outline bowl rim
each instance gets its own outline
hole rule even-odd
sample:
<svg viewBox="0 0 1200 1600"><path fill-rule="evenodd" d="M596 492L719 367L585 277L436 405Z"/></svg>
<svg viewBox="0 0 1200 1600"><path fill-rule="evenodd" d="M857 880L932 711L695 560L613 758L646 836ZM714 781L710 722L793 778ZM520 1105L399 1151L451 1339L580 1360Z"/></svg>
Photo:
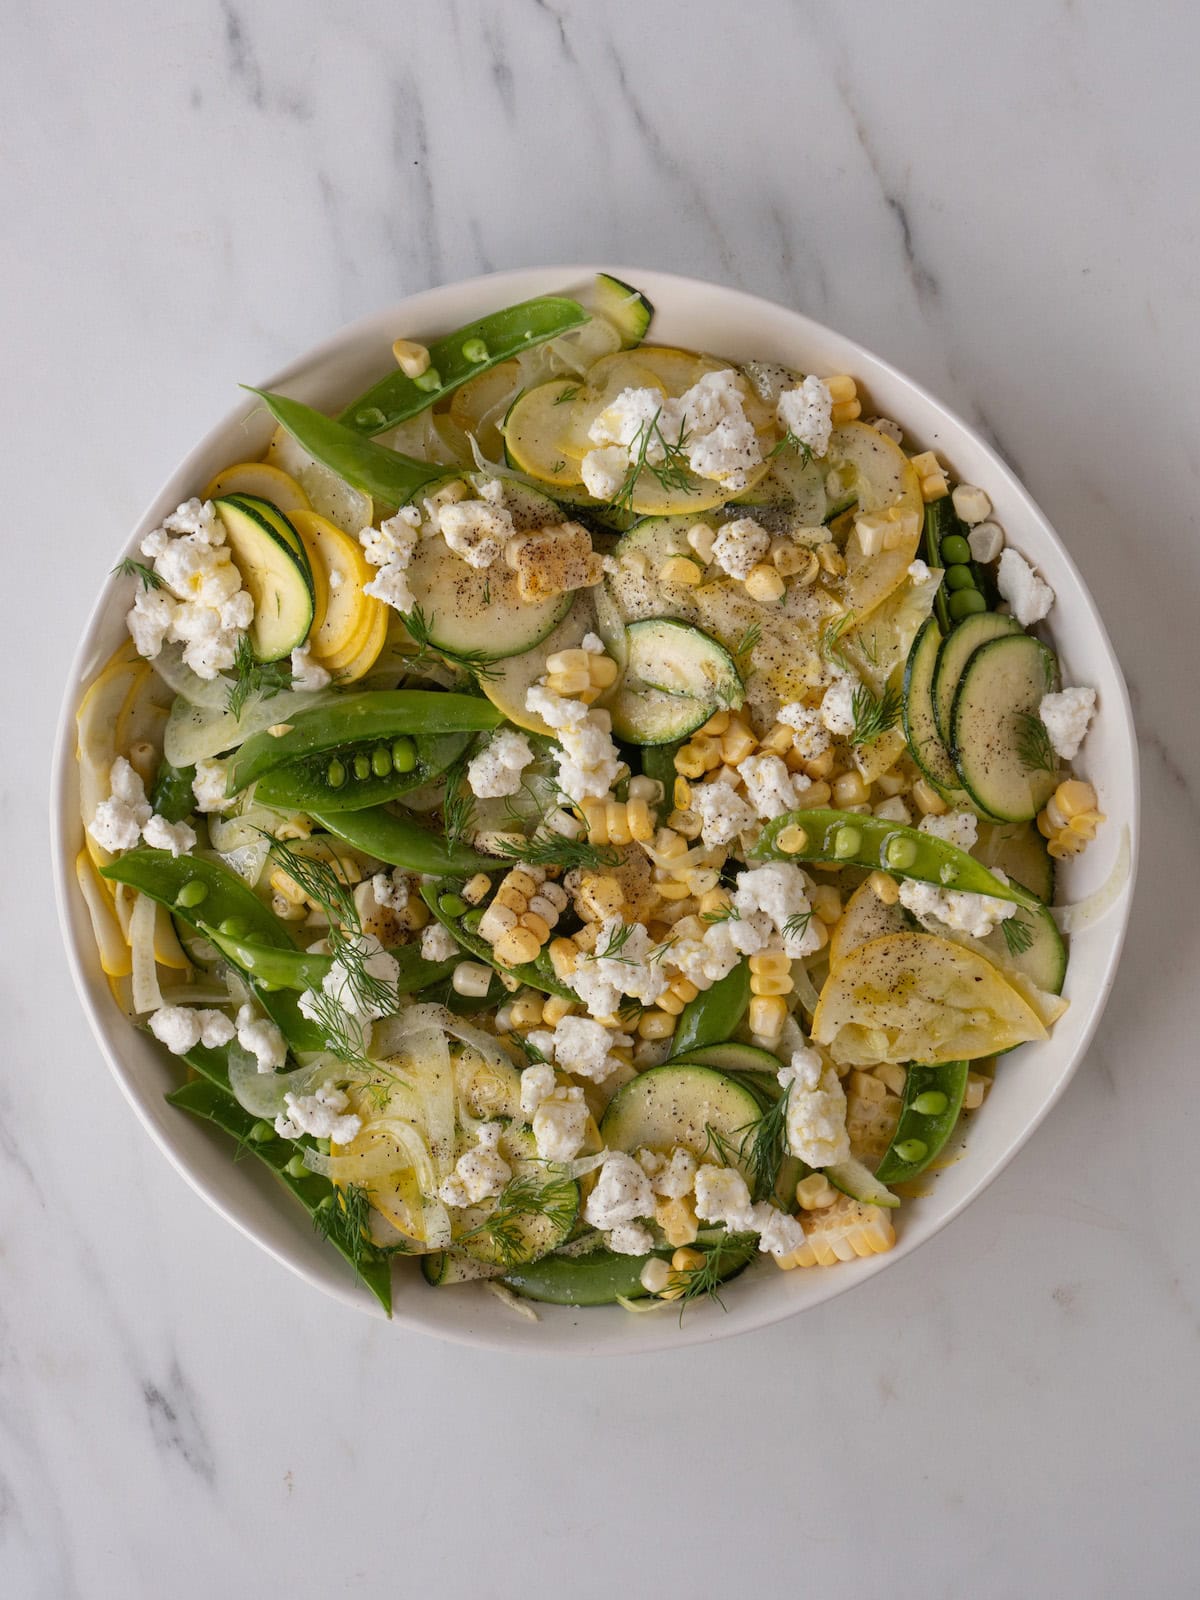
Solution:
<svg viewBox="0 0 1200 1600"><path fill-rule="evenodd" d="M1105 717L1120 717L1131 754L1128 875L1107 915L1112 924L1093 1006L1060 1077L1008 1143L973 1175L962 1193L921 1230L906 1229L892 1250L821 1276L821 1290L798 1305L776 1296L740 1315L695 1317L659 1336L640 1318L645 1331L627 1327L618 1339L598 1338L587 1331L588 1310L574 1307L574 1320L542 1325L534 1341L462 1325L445 1326L394 1304L391 1324L469 1347L533 1354L588 1356L650 1353L702 1344L773 1325L839 1297L914 1253L960 1215L1018 1154L1059 1101L1087 1054L1111 995L1129 926L1139 860L1140 824L1139 750L1128 688L1103 618L1069 551L1026 486L981 433L922 384L857 341L791 307L741 289L649 267L584 262L503 269L430 287L359 317L300 353L260 386L274 389L313 371L381 324L419 326L426 318L436 326L443 302L478 301L480 316L491 306L553 291L552 286L589 280L598 270L644 287L655 304L677 292L717 293L724 303L791 320L798 340L830 340L912 393L943 425L966 436L1042 536L1047 539L1079 587L1094 635L1107 658L1119 695L1106 698ZM90 991L88 965L95 966L95 948L79 938L69 907L75 888L72 830L79 827L70 805L75 715L111 596L102 582L92 603L71 660L55 732L50 787L50 847L56 909L74 985L96 1043L122 1093L145 1130L185 1182L243 1236L305 1282L349 1306L386 1320L385 1314L362 1285L348 1278L321 1275L256 1229L229 1198L192 1163L149 1112L146 1095L117 1049L117 1016L103 1017ZM235 403L178 461L132 525L131 533L159 520L173 483L256 407L252 398Z"/></svg>

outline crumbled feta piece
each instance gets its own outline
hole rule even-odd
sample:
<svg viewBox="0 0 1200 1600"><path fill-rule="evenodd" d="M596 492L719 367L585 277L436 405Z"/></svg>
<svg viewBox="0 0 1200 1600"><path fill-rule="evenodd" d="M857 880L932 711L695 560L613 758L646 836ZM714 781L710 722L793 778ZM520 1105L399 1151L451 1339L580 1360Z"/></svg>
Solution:
<svg viewBox="0 0 1200 1600"><path fill-rule="evenodd" d="M824 457L828 450L832 427L832 396L826 383L818 377L811 375L806 377L801 385L783 392L779 397L777 408L778 418L783 427L818 458Z"/></svg>
<svg viewBox="0 0 1200 1600"><path fill-rule="evenodd" d="M196 1009L186 1006L162 1006L149 1017L148 1024L152 1034L174 1054L182 1055L200 1045L210 1048L219 1048L230 1042L235 1033L235 1024L223 1013L214 1009Z"/></svg>
<svg viewBox="0 0 1200 1600"><path fill-rule="evenodd" d="M768 940L772 934L782 941L782 949L793 959L801 959L819 948L820 935L814 924L809 896L811 882L802 868L791 862L778 862L740 872L736 878L733 905L744 927L733 926L731 933L735 940L749 927L754 926Z"/></svg>
<svg viewBox="0 0 1200 1600"><path fill-rule="evenodd" d="M724 524L720 529L713 545L713 560L724 573L738 580L746 579L753 568L765 558L770 546L770 534L750 516Z"/></svg>
<svg viewBox="0 0 1200 1600"><path fill-rule="evenodd" d="M895 421L881 416L869 419L869 425L897 444L901 444L904 436L902 428Z"/></svg>
<svg viewBox="0 0 1200 1600"><path fill-rule="evenodd" d="M928 581L931 575L931 570L925 561L920 559L916 559L911 562L906 570L908 578L915 584L923 584Z"/></svg>
<svg viewBox="0 0 1200 1600"><path fill-rule="evenodd" d="M724 778L693 786L691 806L701 818L703 843L709 847L727 844L755 823L755 811L739 795L732 785Z"/></svg>
<svg viewBox="0 0 1200 1600"><path fill-rule="evenodd" d="M367 996L362 995L358 975L340 958L334 960L322 983L322 989L347 1015L360 1021L371 1021L391 1013L397 1002L398 961L387 952L373 935L364 933L356 941L363 971L368 978L376 980L385 992ZM300 1012L311 1020L318 1020L312 991L304 991L299 1000Z"/></svg>
<svg viewBox="0 0 1200 1600"><path fill-rule="evenodd" d="M594 953L582 957L565 981L580 997L592 1017L601 1018L614 1015L620 1007L622 996L629 996L649 1006L654 1004L669 984L660 961L647 959L655 948L642 924L626 924L620 916L613 916L600 926Z"/></svg>
<svg viewBox="0 0 1200 1600"><path fill-rule="evenodd" d="M1096 705L1096 690L1085 687L1073 687L1043 696L1039 706L1039 717L1049 734L1051 745L1058 756L1066 762L1075 757L1087 732Z"/></svg>
<svg viewBox="0 0 1200 1600"><path fill-rule="evenodd" d="M237 1043L255 1057L259 1073L274 1071L284 1066L287 1056L287 1046L280 1029L271 1019L257 1017L251 1004L243 1004L237 1013L236 1024Z"/></svg>
<svg viewBox="0 0 1200 1600"><path fill-rule="evenodd" d="M538 1156L542 1160L561 1163L573 1160L578 1154L586 1137L590 1115L581 1086L557 1087L541 1100L532 1116L531 1124Z"/></svg>
<svg viewBox="0 0 1200 1600"><path fill-rule="evenodd" d="M761 462L762 456L755 430L744 409L744 397L735 370L727 369L705 374L672 406L669 418L664 412L664 431L669 440L682 439L689 466L698 477L720 480L727 487L738 491L748 485L750 470Z"/></svg>
<svg viewBox="0 0 1200 1600"><path fill-rule="evenodd" d="M1004 549L1000 556L997 577L997 587L1021 627L1028 627L1045 617L1052 607L1055 597L1053 589L1038 577L1034 570L1018 552L1009 547Z"/></svg>
<svg viewBox="0 0 1200 1600"><path fill-rule="evenodd" d="M612 1054L615 1050L632 1045L632 1038L591 1019L569 1015L558 1020L553 1033L553 1059L561 1069L593 1082L604 1082L621 1064L620 1058Z"/></svg>
<svg viewBox="0 0 1200 1600"><path fill-rule="evenodd" d="M1005 540L1002 528L993 521L984 521L971 528L968 534L968 542L973 559L982 564L988 564L997 559L1004 547Z"/></svg>
<svg viewBox="0 0 1200 1600"><path fill-rule="evenodd" d="M588 632L584 636L581 642L581 648L590 654L606 654L606 648L602 639L596 633Z"/></svg>
<svg viewBox="0 0 1200 1600"><path fill-rule="evenodd" d="M285 1112L275 1118L275 1131L281 1138L296 1139L304 1133L319 1139L328 1139L340 1145L346 1145L356 1137L362 1126L361 1117L346 1111L350 1101L344 1091L325 1085L309 1095L296 1095L289 1091L284 1096Z"/></svg>
<svg viewBox="0 0 1200 1600"><path fill-rule="evenodd" d="M535 758L525 735L506 729L496 732L481 752L470 760L467 767L467 779L472 792L479 798L500 798L516 794L521 790L523 769Z"/></svg>
<svg viewBox="0 0 1200 1600"><path fill-rule="evenodd" d="M139 653L152 659L158 655L165 640L184 643L183 662L200 676L210 680L233 664L239 638L253 618L253 600L241 585L241 576L224 543L224 534L212 503L192 500L181 505L142 541L142 552L152 558L161 588L139 593L125 621Z"/></svg>
<svg viewBox="0 0 1200 1600"><path fill-rule="evenodd" d="M646 443L645 460L652 465L660 464L666 456L662 436L665 432L662 420L665 407L670 404L663 391L646 387L627 387L594 420L588 430L589 441L600 446L621 446L625 452L626 463L641 452L642 439L647 430L651 430Z"/></svg>
<svg viewBox="0 0 1200 1600"><path fill-rule="evenodd" d="M196 764L192 787L196 810L203 814L221 812L233 804L236 797L228 797L226 793L227 771L225 762L215 759L201 759Z"/></svg>
<svg viewBox="0 0 1200 1600"><path fill-rule="evenodd" d="M700 1220L723 1224L729 1232L749 1232L759 1234L759 1250L776 1255L788 1255L803 1242L803 1235L796 1221L768 1202L751 1204L749 1191L744 1179L733 1169L706 1164L700 1168L695 1177L696 1213Z"/></svg>
<svg viewBox="0 0 1200 1600"><path fill-rule="evenodd" d="M476 1132L476 1146L459 1157L453 1173L443 1182L438 1191L438 1197L445 1205L458 1208L479 1204L487 1199L498 1197L512 1177L512 1168L499 1152L498 1145L504 1130L500 1122L483 1123Z"/></svg>
<svg viewBox="0 0 1200 1600"><path fill-rule="evenodd" d="M481 499L458 501L442 507L438 514L438 526L447 546L470 566L480 569L491 567L502 554L507 541L515 532L511 513L505 508Z"/></svg>
<svg viewBox="0 0 1200 1600"><path fill-rule="evenodd" d="M821 711L798 702L782 705L778 713L778 721L792 728L795 732L793 747L803 759L816 759L830 747L831 741L829 733L822 720Z"/></svg>
<svg viewBox="0 0 1200 1600"><path fill-rule="evenodd" d="M655 1195L670 1199L678 1199L689 1195L693 1191L697 1170L697 1162L691 1152L680 1146L673 1150L669 1161L658 1160L655 1164L655 1170L647 1172Z"/></svg>
<svg viewBox="0 0 1200 1600"><path fill-rule="evenodd" d="M598 1179L585 1204L584 1219L592 1226L604 1231L651 1216L654 1209L654 1194L649 1179L633 1156L620 1152L610 1152L600 1169Z"/></svg>
<svg viewBox="0 0 1200 1600"><path fill-rule="evenodd" d="M378 872L371 877L371 891L376 905L381 908L401 912L407 909L411 893L411 887L408 875L401 869L397 868L390 872Z"/></svg>
<svg viewBox="0 0 1200 1600"><path fill-rule="evenodd" d="M292 650L291 656L292 688L301 691L317 691L327 686L332 680L330 673L311 659L309 645L305 644Z"/></svg>
<svg viewBox="0 0 1200 1600"><path fill-rule="evenodd" d="M654 1247L654 1234L642 1223L626 1223L608 1231L604 1236L605 1245L612 1253L636 1256L646 1254Z"/></svg>
<svg viewBox="0 0 1200 1600"><path fill-rule="evenodd" d="M621 769L620 755L611 737L611 715L603 710L589 708L585 702L561 697L540 683L527 690L526 709L541 717L559 736L558 745L552 752L558 767L558 780L561 788L576 804L587 798L606 798Z"/></svg>
<svg viewBox="0 0 1200 1600"><path fill-rule="evenodd" d="M856 720L853 703L856 691L861 687L857 674L839 670L834 680L824 692L819 713L825 727L831 734L843 736L852 733Z"/></svg>
<svg viewBox="0 0 1200 1600"><path fill-rule="evenodd" d="M135 597L134 606L126 616L127 628L139 654L148 659L157 657L170 631L177 605L170 596L157 589L139 590Z"/></svg>
<svg viewBox="0 0 1200 1600"><path fill-rule="evenodd" d="M144 825L151 820L152 810L146 798L142 780L124 757L118 757L110 770L110 798L99 805L87 829L101 847L110 851L131 849L138 844Z"/></svg>
<svg viewBox="0 0 1200 1600"><path fill-rule="evenodd" d="M196 832L185 822L171 823L161 816L154 813L142 827L142 836L147 845L154 849L168 850L174 858L191 852L197 841Z"/></svg>
<svg viewBox="0 0 1200 1600"><path fill-rule="evenodd" d="M799 1220L774 1206L766 1204L755 1209L759 1214L759 1250L781 1258L790 1255L805 1243L805 1235Z"/></svg>
<svg viewBox="0 0 1200 1600"><path fill-rule="evenodd" d="M398 611L410 612L416 603L407 577L407 571L420 539L420 514L415 507L404 507L393 518L383 521L378 530L367 526L358 535L367 562L379 569L375 578L364 586L364 593L378 598Z"/></svg>
<svg viewBox="0 0 1200 1600"><path fill-rule="evenodd" d="M523 1069L520 1078L520 1108L526 1119L531 1119L541 1102L553 1094L557 1086L557 1080L553 1067L547 1062L537 1062ZM529 1037L533 1040L532 1032Z"/></svg>
<svg viewBox="0 0 1200 1600"><path fill-rule="evenodd" d="M610 501L618 494L624 484L630 463L627 451L617 445L588 451L582 459L580 468L582 480L589 495L600 501Z"/></svg>
<svg viewBox="0 0 1200 1600"><path fill-rule="evenodd" d="M955 513L967 525L976 525L985 521L992 513L992 503L984 490L976 486L965 484L959 484L952 491L952 502Z"/></svg>
<svg viewBox="0 0 1200 1600"><path fill-rule="evenodd" d="M1015 915L1018 908L1015 904L994 897L951 890L910 879L902 879L899 884L899 900L928 930L930 921L938 921L950 928L980 939L987 937L999 923Z"/></svg>
<svg viewBox="0 0 1200 1600"><path fill-rule="evenodd" d="M969 852L976 842L978 834L978 819L973 812L966 810L951 810L940 816L925 815L919 825L919 830Z"/></svg>
<svg viewBox="0 0 1200 1600"><path fill-rule="evenodd" d="M817 1050L806 1046L793 1052L787 1065L781 1068L777 1075L780 1086L788 1095L786 1118L788 1150L811 1167L821 1168L846 1160L851 1152L846 1127L846 1097L834 1067L825 1063Z"/></svg>
<svg viewBox="0 0 1200 1600"><path fill-rule="evenodd" d="M422 959L432 962L444 962L454 956L458 950L458 945L451 933L440 923L433 922L426 926L422 933L420 948Z"/></svg>
<svg viewBox="0 0 1200 1600"><path fill-rule="evenodd" d="M803 774L792 774L778 754L746 756L737 766L737 771L745 786L748 798L759 818L771 820L795 808L799 795L811 786L811 780Z"/></svg>

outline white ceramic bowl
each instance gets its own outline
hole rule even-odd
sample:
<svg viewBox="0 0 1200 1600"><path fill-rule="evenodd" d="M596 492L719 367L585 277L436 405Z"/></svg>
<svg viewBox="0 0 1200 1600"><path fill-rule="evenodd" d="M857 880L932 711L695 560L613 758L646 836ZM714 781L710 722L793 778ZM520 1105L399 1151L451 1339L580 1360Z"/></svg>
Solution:
<svg viewBox="0 0 1200 1600"><path fill-rule="evenodd" d="M828 1269L780 1272L763 1263L731 1285L724 1303L698 1305L682 1321L669 1314L635 1317L614 1308L539 1307L539 1323L526 1322L476 1284L435 1292L414 1270L396 1272L394 1322L439 1336L488 1346L573 1354L636 1352L716 1339L777 1321L842 1293L911 1252L959 1213L1014 1156L1059 1097L1083 1056L1113 984L1132 894L1132 870L1125 892L1101 922L1072 938L1065 993L1072 1003L1046 1043L1025 1046L1001 1064L985 1109L973 1124L965 1157L939 1176L929 1196L904 1204L892 1252ZM727 288L633 267L611 269L646 292L655 304L654 341L712 351L736 360L758 357L817 372L851 372L880 413L900 420L909 436L938 451L960 479L984 486L1010 541L1037 566L1057 592L1049 627L1068 682L1095 685L1101 708L1080 762L1109 818L1097 845L1060 875L1060 899L1077 899L1105 880L1127 827L1136 864L1138 821L1137 746L1125 683L1103 623L1069 556L1040 510L1009 469L971 428L915 383L850 340L788 309ZM73 862L81 842L74 754L74 716L81 689L124 636L122 610L105 578L115 552L95 572L100 595L72 668L58 734L53 806L53 843L60 916L75 980L101 1049L133 1108L171 1162L208 1202L277 1261L351 1306L378 1314L374 1299L352 1280L339 1257L315 1237L306 1216L258 1163L232 1161L228 1142L163 1101L178 1072L153 1041L133 1029L112 1003L74 882ZM547 267L501 273L427 291L358 322L293 363L268 384L327 410L339 407L385 370L394 336L432 337L512 302L590 282L591 267ZM272 431L268 418L251 398L240 402L174 470L131 535L127 549L228 462L260 454Z"/></svg>

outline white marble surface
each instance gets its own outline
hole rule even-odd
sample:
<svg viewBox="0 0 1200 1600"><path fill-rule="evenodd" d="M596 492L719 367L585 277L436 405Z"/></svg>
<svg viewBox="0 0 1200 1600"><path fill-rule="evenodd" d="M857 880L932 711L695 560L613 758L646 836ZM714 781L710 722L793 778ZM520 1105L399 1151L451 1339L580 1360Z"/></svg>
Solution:
<svg viewBox="0 0 1200 1600"><path fill-rule="evenodd" d="M1200 1263L1195 1244L1195 1002L1200 772L1195 706L1198 303L1193 161L1198 14L1180 4L759 4L409 0L198 0L186 6L66 0L7 8L0 64L5 476L4 878L0 976L8 1038L0 1071L0 1593L8 1600L212 1595L679 1596L838 1590L949 1597L1194 1595L1200 1587L1195 1509ZM933 1244L847 1298L740 1342L625 1363L514 1360L440 1346L349 1313L274 1267L194 1198L145 1138L101 1064L61 962L48 875L43 793L65 665L94 591L132 519L194 436L229 405L235 379L265 373L342 322L405 292L496 266L593 257L648 262L784 299L863 340L975 418L1019 469L1066 538L1106 614L1140 711L1146 810L1142 877L1126 958L1101 1036L1067 1096L1001 1180Z"/></svg>

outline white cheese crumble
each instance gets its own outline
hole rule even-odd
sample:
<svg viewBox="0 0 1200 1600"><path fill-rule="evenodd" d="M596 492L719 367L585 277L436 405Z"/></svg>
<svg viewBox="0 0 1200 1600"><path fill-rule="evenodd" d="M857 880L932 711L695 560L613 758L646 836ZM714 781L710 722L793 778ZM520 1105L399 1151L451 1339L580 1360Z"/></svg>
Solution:
<svg viewBox="0 0 1200 1600"><path fill-rule="evenodd" d="M792 774L780 756L773 754L747 756L737 765L737 771L745 786L748 798L759 818L772 820L795 808L799 796L811 786L811 780L803 774Z"/></svg>
<svg viewBox="0 0 1200 1600"><path fill-rule="evenodd" d="M287 1056L287 1046L280 1029L271 1019L258 1017L248 1002L239 1008L236 1019L236 1032L238 1044L255 1058L258 1072L271 1072L283 1067Z"/></svg>
<svg viewBox="0 0 1200 1600"><path fill-rule="evenodd" d="M296 1095L288 1091L284 1097L285 1111L275 1118L275 1131L281 1138L296 1139L304 1133L319 1139L328 1139L340 1145L348 1144L355 1138L362 1126L360 1116L346 1112L350 1102L343 1091L326 1085L309 1095Z"/></svg>
<svg viewBox="0 0 1200 1600"><path fill-rule="evenodd" d="M734 928L734 936L752 926L762 935L762 944L775 944L794 960L801 959L819 948L820 935L814 923L809 896L812 885L806 873L794 862L778 862L743 871L736 877L733 903L743 929Z"/></svg>
<svg viewBox="0 0 1200 1600"><path fill-rule="evenodd" d="M584 1206L584 1220L601 1231L608 1232L652 1215L654 1208L654 1195L649 1178L631 1155L613 1151L606 1158L600 1169L598 1179ZM618 1253L641 1253L648 1247L639 1244L637 1249L622 1248ZM618 1248L610 1239L610 1248Z"/></svg>
<svg viewBox="0 0 1200 1600"><path fill-rule="evenodd" d="M786 1120L788 1149L792 1154L812 1167L820 1168L846 1160L851 1152L846 1127L846 1097L834 1066L825 1064L816 1049L806 1046L793 1052L787 1065L781 1068L777 1075L781 1088L788 1092Z"/></svg>
<svg viewBox="0 0 1200 1600"><path fill-rule="evenodd" d="M906 570L908 578L915 584L925 584L931 576L931 569L925 561L920 559L916 559L911 562Z"/></svg>
<svg viewBox="0 0 1200 1600"><path fill-rule="evenodd" d="M408 875L400 867L388 872L380 872L373 875L370 881L372 896L377 907L402 912L407 909L411 894L411 887Z"/></svg>
<svg viewBox="0 0 1200 1600"><path fill-rule="evenodd" d="M798 387L785 391L780 395L777 407L778 418L783 427L818 458L824 457L828 451L832 427L832 396L826 383L818 377L810 375Z"/></svg>
<svg viewBox="0 0 1200 1600"><path fill-rule="evenodd" d="M171 823L161 816L153 813L143 826L142 835L145 843L152 848L169 851L173 857L190 853L197 843L196 833L185 821Z"/></svg>
<svg viewBox="0 0 1200 1600"><path fill-rule="evenodd" d="M723 1224L730 1232L748 1232L759 1234L759 1250L777 1256L789 1255L804 1243L803 1231L798 1221L767 1202L751 1204L749 1191L744 1179L735 1170L706 1164L700 1168L695 1177L696 1213L700 1220Z"/></svg>
<svg viewBox="0 0 1200 1600"><path fill-rule="evenodd" d="M441 923L433 922L426 926L422 933L420 951L423 959L432 962L444 962L457 954L458 946L452 935Z"/></svg>
<svg viewBox="0 0 1200 1600"><path fill-rule="evenodd" d="M937 921L952 929L980 939L985 938L1002 922L1016 914L1018 907L1013 903L989 896L951 890L910 879L902 879L899 884L899 901L929 930L930 921Z"/></svg>
<svg viewBox="0 0 1200 1600"><path fill-rule="evenodd" d="M565 1163L577 1156L586 1136L589 1114L582 1088L575 1086L559 1086L553 1068L547 1063L537 1063L523 1069L520 1082L521 1112L531 1124L539 1159Z"/></svg>
<svg viewBox="0 0 1200 1600"><path fill-rule="evenodd" d="M623 1063L613 1051L633 1044L632 1038L591 1019L569 1015L560 1019L552 1032L545 1030L531 1032L529 1041L562 1069L576 1076L598 1083L603 1082Z"/></svg>
<svg viewBox="0 0 1200 1600"><path fill-rule="evenodd" d="M290 658L293 689L301 691L315 691L325 688L332 680L331 673L311 659L309 644L294 648Z"/></svg>
<svg viewBox="0 0 1200 1600"><path fill-rule="evenodd" d="M720 529L713 544L713 559L717 566L729 576L739 580L745 580L753 568L765 558L770 548L770 534L752 518L746 517L724 524Z"/></svg>
<svg viewBox="0 0 1200 1600"><path fill-rule="evenodd" d="M358 537L367 562L378 569L377 576L362 589L365 594L378 598L399 612L411 612L416 602L408 581L407 572L419 542L420 513L411 507L405 507L393 517L382 522L379 529L368 527L361 530Z"/></svg>
<svg viewBox="0 0 1200 1600"><path fill-rule="evenodd" d="M118 757L110 770L110 797L99 804L88 826L88 832L102 848L111 852L133 849L141 838L153 848L169 850L173 856L189 853L196 844L196 833L184 821L173 825L154 813L146 797L142 779L124 757Z"/></svg>
<svg viewBox="0 0 1200 1600"><path fill-rule="evenodd" d="M993 521L984 521L971 528L968 534L968 542L973 559L982 564L988 564L997 559L1004 547L1005 540L1002 528Z"/></svg>
<svg viewBox="0 0 1200 1600"><path fill-rule="evenodd" d="M878 416L867 420L871 426L898 445L902 443L904 435L903 430L895 421L882 416Z"/></svg>
<svg viewBox="0 0 1200 1600"><path fill-rule="evenodd" d="M535 759L526 737L522 734L506 729L496 733L480 753L471 759L467 767L467 780L472 791L478 798L500 798L517 794L521 790L523 769Z"/></svg>
<svg viewBox="0 0 1200 1600"><path fill-rule="evenodd" d="M162 587L140 590L126 619L128 630L141 656L156 659L164 641L183 643L182 661L199 676L209 681L234 664L238 642L253 618L253 598L242 587L240 574L225 544L225 535L212 502L193 499L182 504L142 541L141 552L151 560Z"/></svg>
<svg viewBox="0 0 1200 1600"><path fill-rule="evenodd" d="M978 835L978 820L973 812L966 810L951 810L940 816L925 815L918 826L920 831L949 843L962 850L969 852L976 842Z"/></svg>
<svg viewBox="0 0 1200 1600"><path fill-rule="evenodd" d="M1027 627L1046 617L1054 603L1055 595L1051 587L1039 578L1033 569L1020 554L1011 548L1005 548L1000 556L997 574L997 587L1021 627Z"/></svg>
<svg viewBox="0 0 1200 1600"><path fill-rule="evenodd" d="M853 704L855 694L861 685L856 673L839 670L834 680L825 691L820 708L820 717L825 728L834 735L844 736L851 733L856 721Z"/></svg>
<svg viewBox="0 0 1200 1600"><path fill-rule="evenodd" d="M479 569L489 568L500 558L507 542L515 532L512 516L505 507L480 499L458 501L441 507L438 513L437 524L447 546L471 567Z"/></svg>
<svg viewBox="0 0 1200 1600"><path fill-rule="evenodd" d="M196 810L203 814L220 812L234 804L236 797L228 797L226 793L227 772L225 763L216 759L201 759L196 764L192 787Z"/></svg>
<svg viewBox="0 0 1200 1600"><path fill-rule="evenodd" d="M231 1041L236 1031L233 1023L222 1011L206 1009L196 1009L186 1006L162 1006L147 1019L151 1033L174 1054L182 1055L200 1045L210 1048L219 1048Z"/></svg>
<svg viewBox="0 0 1200 1600"><path fill-rule="evenodd" d="M734 787L725 779L717 779L695 786L692 790L691 807L701 818L703 843L707 846L721 846L729 843L755 822L755 811L739 795Z"/></svg>
<svg viewBox="0 0 1200 1600"><path fill-rule="evenodd" d="M1087 732L1096 704L1096 690L1085 687L1073 687L1043 696L1040 702L1038 715L1046 729L1055 753L1065 761L1072 760L1077 753Z"/></svg>
<svg viewBox="0 0 1200 1600"><path fill-rule="evenodd" d="M335 959L322 982L322 990L349 1016L359 1021L371 1021L392 1013L397 1002L398 963L373 935L365 933L357 937L356 944L362 959L362 968L368 978L377 980L384 992L374 996L365 996L355 991L360 987L355 975L342 959ZM320 1021L314 991L306 990L300 995L299 1008L302 1014L311 1020Z"/></svg>
<svg viewBox="0 0 1200 1600"><path fill-rule="evenodd" d="M629 996L649 1007L655 1003L669 984L660 961L648 959L655 948L644 926L638 923L626 924L620 916L614 916L602 923L596 941L595 952L582 957L564 981L577 993L593 1018L611 1017L618 1011L623 996Z"/></svg>
<svg viewBox="0 0 1200 1600"><path fill-rule="evenodd" d="M458 1158L454 1171L438 1188L437 1197L447 1206L461 1208L498 1197L512 1177L512 1168L499 1152L498 1145L504 1130L502 1123L491 1122L480 1125L476 1133L476 1145Z"/></svg>
<svg viewBox="0 0 1200 1600"><path fill-rule="evenodd" d="M607 711L589 708L585 702L561 697L541 684L535 684L526 693L526 709L539 716L558 734L558 745L552 751L557 764L559 785L576 804L587 798L606 798L621 769L619 752L611 737L611 716Z"/></svg>
<svg viewBox="0 0 1200 1600"><path fill-rule="evenodd" d="M670 1199L682 1198L692 1193L697 1169L697 1161L690 1151L681 1146L676 1146L668 1159L649 1149L641 1148L636 1153L636 1158L649 1178L654 1195Z"/></svg>
<svg viewBox="0 0 1200 1600"><path fill-rule="evenodd" d="M778 713L778 721L794 730L793 747L803 759L814 759L820 756L831 746L830 734L823 724L820 709L811 708L798 701L782 705Z"/></svg>
<svg viewBox="0 0 1200 1600"><path fill-rule="evenodd" d="M898 796L892 796L881 802L873 808L873 814L880 819L908 826L911 822L911 814L905 802Z"/></svg>
<svg viewBox="0 0 1200 1600"><path fill-rule="evenodd" d="M618 494L625 480L629 466L628 452L620 447L611 446L589 451L583 458L581 464L581 475L585 488L595 500L610 501Z"/></svg>

